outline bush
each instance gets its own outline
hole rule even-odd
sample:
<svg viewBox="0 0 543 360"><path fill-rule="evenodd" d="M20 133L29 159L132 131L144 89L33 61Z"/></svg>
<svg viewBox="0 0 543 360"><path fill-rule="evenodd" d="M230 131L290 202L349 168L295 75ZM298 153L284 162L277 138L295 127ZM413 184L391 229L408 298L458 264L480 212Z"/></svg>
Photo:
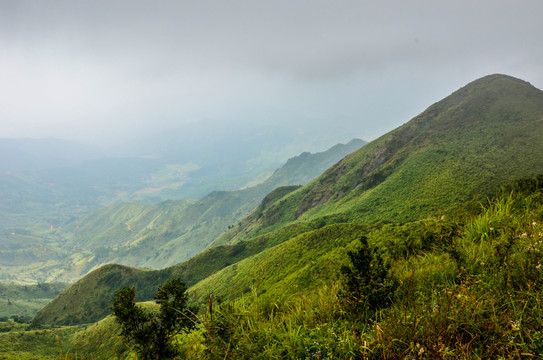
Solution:
<svg viewBox="0 0 543 360"><path fill-rule="evenodd" d="M362 236L360 240L361 245L357 251L348 251L347 255L350 259L351 265L341 267L343 287L339 294L340 300L345 312L354 316L369 319L375 311L383 308L389 305L392 301L397 284L390 274L390 264L386 263L377 247L370 248L366 237Z"/></svg>
<svg viewBox="0 0 543 360"><path fill-rule="evenodd" d="M173 345L171 340L175 335L184 330L189 330L195 327L193 312L188 308L186 290L184 284L178 279L171 279L158 289L155 299L160 306L159 314L145 311L142 307L135 304L135 288L125 287L116 292L112 311L122 329L121 334L125 339L134 344L135 350L143 359L170 359L176 356L178 351Z"/></svg>

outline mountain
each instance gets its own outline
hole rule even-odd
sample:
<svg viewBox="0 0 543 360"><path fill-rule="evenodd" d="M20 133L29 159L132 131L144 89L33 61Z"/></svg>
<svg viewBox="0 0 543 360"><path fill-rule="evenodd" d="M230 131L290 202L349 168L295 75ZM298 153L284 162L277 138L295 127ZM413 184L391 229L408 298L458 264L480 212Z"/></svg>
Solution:
<svg viewBox="0 0 543 360"><path fill-rule="evenodd" d="M475 196L484 196L493 193L500 185L521 177L536 176L543 168L543 93L526 82L504 75L491 75L472 82L434 105L407 123L372 142L340 161L312 182L275 203L254 212L242 222L242 226L230 230L224 237L224 241L235 242L263 234L286 224L320 218L327 222L400 223L419 219L437 211L470 201Z"/></svg>
<svg viewBox="0 0 543 360"><path fill-rule="evenodd" d="M307 183L336 161L363 145L363 141L357 139L345 144L338 144L326 151L314 154L306 153L290 159L264 182L258 185L237 191L214 191L198 201L188 203L169 201L153 206L138 205L139 209L134 216L114 215L109 212L98 211L67 225L65 231L83 246L99 240L100 252L109 254L109 258L101 261L116 262L126 265L160 268L170 266L190 258L203 250L218 236L257 206L261 199L269 192L279 186ZM116 212L135 205L117 205L110 209ZM107 224L112 224L119 233L113 236ZM101 219L98 224L92 219L97 216Z"/></svg>
<svg viewBox="0 0 543 360"><path fill-rule="evenodd" d="M386 235L377 235L392 241L403 233L402 226L424 230L431 222L416 222L436 213L455 212L496 192L499 187L515 179L534 176L543 171L543 92L523 81L504 75L492 75L472 82L429 108L407 123L347 156L308 184L300 188L279 189L269 194L253 212L216 241L223 245L212 248L183 263L166 270L191 285L191 294L198 298L211 291L230 297L245 291L255 281L264 282L262 292L289 295L288 284L299 290L325 280L329 273L325 264L332 261L340 264L352 242L337 239L355 239L365 227L375 234L384 229ZM51 319L53 307L41 311L41 319ZM81 303L81 299L67 303Z"/></svg>
<svg viewBox="0 0 543 360"><path fill-rule="evenodd" d="M254 280L264 283L263 292L278 296L292 288L301 289L312 286L328 279L327 261L341 263L349 244L339 244L334 251L329 250L327 242L309 241L310 245L295 245L308 236L316 236L315 223L328 233L327 240L336 243L338 238L351 238L351 224L366 224L374 242L405 243L411 241L426 241L423 237L440 238L441 225L427 219L431 215L466 212L497 192L501 186L520 178L531 178L543 172L543 92L521 80L502 75L492 75L472 82L434 105L407 123L347 156L307 185L267 203L263 203L237 226L221 236L222 243L241 244L261 238L279 240L285 229L291 229L289 239L264 253L246 258L213 274L191 288L192 295L200 299L208 293L230 297L236 296ZM316 251L328 249L325 253L317 256L304 256L308 250ZM415 238L405 239L403 233L416 232ZM268 269L257 277L254 269ZM298 255L290 259L285 249ZM385 235L379 234L380 229L385 229ZM409 230L402 230L403 223ZM281 273L287 267L288 273Z"/></svg>
<svg viewBox="0 0 543 360"><path fill-rule="evenodd" d="M198 199L212 191L221 190L235 190L260 183L272 172L283 164L285 160L304 151L316 152L334 145L340 139L350 135L338 127L334 130L323 131L315 125L298 129L294 128L290 125L270 124L263 124L259 122L227 122L215 120L205 120L187 124L128 142L116 148L115 152L130 156L157 159L166 164L190 164L198 166L191 171L182 187L169 189L160 194L162 200L171 199ZM255 182L255 178L262 179Z"/></svg>
<svg viewBox="0 0 543 360"><path fill-rule="evenodd" d="M59 227L76 217L115 203L124 202L140 202L154 204L167 200L191 200L200 199L213 191L237 190L258 184L267 178L290 157L308 150L313 151L331 146L337 142L338 135L327 133L315 137L314 131L300 132L284 126L280 127L257 124L228 124L218 121L203 121L136 140L119 148L103 150L81 143L51 138L45 139L0 139L0 211L0 229L17 230L31 230L41 235L52 225Z"/></svg>
<svg viewBox="0 0 543 360"><path fill-rule="evenodd" d="M532 178L543 171L543 92L520 80L503 75L492 75L472 82L431 107L407 123L347 156L305 186L276 189L265 197L253 212L221 237L221 245L209 249L183 263L161 270L150 270L109 267L100 268L57 297L36 316L35 321L41 323L80 323L107 315L104 299L112 297L113 287L128 284L140 287L146 301L149 287L169 276L179 277L189 285L190 296L201 303L210 294L227 301L214 312L215 322L224 320L230 335L219 353L234 357L279 354L302 358L312 352L318 356L395 358L418 357L493 358L501 356L542 357L543 349L536 335L540 332L541 272L541 178L516 182L520 196L505 191L476 213L470 205L496 193L501 187L520 178ZM371 255L371 266L380 266L371 274L390 269L378 260L390 262L392 278L399 284L389 307L366 314L350 310L338 296L343 294L337 285L342 265L349 265L349 250L364 250ZM363 287L375 292L384 284L370 277ZM537 192L522 194L523 183ZM94 311L90 314L81 313L82 304ZM371 247L366 248L359 239L366 236ZM227 302L245 293L249 294L238 301ZM211 343L202 341L197 344L204 347ZM273 346L270 352L263 344Z"/></svg>
<svg viewBox="0 0 543 360"><path fill-rule="evenodd" d="M306 153L290 159L263 183L239 191L215 191L197 201L167 201L156 204L128 203L118 203L91 212L82 216L75 216L60 227L55 226L45 234L36 237L32 232L12 231L4 234L10 247L0 248L0 252L5 260L0 261L3 280L32 281L57 281L72 282L101 265L112 262L132 266L162 268L170 266L190 258L202 251L218 236L254 209L265 195L278 186L307 183L335 162L364 144L362 140L355 139L346 144L338 144L328 150L314 154ZM117 177L112 170L111 177Z"/></svg>

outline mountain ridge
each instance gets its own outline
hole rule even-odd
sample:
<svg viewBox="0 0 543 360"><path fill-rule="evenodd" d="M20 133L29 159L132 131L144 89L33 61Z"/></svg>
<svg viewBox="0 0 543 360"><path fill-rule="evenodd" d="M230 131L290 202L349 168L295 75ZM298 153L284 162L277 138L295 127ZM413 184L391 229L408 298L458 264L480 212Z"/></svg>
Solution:
<svg viewBox="0 0 543 360"><path fill-rule="evenodd" d="M282 199L283 207L291 209L276 220L284 224L320 216L331 216L341 214L342 219L356 222L397 221L414 220L417 215L424 215L449 206L454 202L466 201L483 187L492 192L502 183L511 181L516 177L535 176L538 168L543 166L542 162L536 154L539 149L531 149L531 144L543 144L542 126L543 122L543 93L526 82L504 75L490 75L468 84L444 99L434 104L407 123L373 141L337 163L312 182ZM242 223L246 223L247 229L235 229L240 234L247 233L253 236L265 233L264 229L272 224L277 225L277 221L269 221L280 211L273 204L267 211ZM224 236L234 242L248 237L238 236L231 230ZM470 175L480 173L480 180L471 181ZM434 170L426 164L435 164ZM443 167L442 171L436 170L438 166ZM522 158L523 163L517 163Z"/></svg>
<svg viewBox="0 0 543 360"><path fill-rule="evenodd" d="M5 260L1 262L2 280L30 282L60 281L73 282L90 271L106 263L118 263L123 265L153 268L165 268L186 260L204 250L218 236L257 206L261 199L277 186L306 183L333 163L365 143L357 139L344 144L338 144L331 149L316 153L293 157L261 184L241 190L229 191L215 191L196 201L178 200L166 201L155 204L133 203L117 203L91 212L82 216L73 215L73 219L60 226L52 221L51 229L43 234L30 233L25 236L23 230L11 230L0 233L9 240L4 247L0 246L0 254ZM34 260L36 267L28 268Z"/></svg>

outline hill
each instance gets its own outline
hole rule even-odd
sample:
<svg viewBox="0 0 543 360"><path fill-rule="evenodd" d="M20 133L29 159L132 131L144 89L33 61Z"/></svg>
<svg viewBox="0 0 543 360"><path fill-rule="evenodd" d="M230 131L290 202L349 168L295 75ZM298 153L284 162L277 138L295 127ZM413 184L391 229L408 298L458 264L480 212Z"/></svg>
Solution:
<svg viewBox="0 0 543 360"><path fill-rule="evenodd" d="M447 209L472 200L474 196L484 197L493 193L500 185L521 177L535 176L543 167L543 92L521 80L503 75L492 75L472 82L434 105L407 123L363 147L336 164L314 181L263 209L258 209L242 222L242 226L232 229L223 236L225 242L236 242L267 233L287 224L321 218L326 222L400 223L419 219L443 209Z"/></svg>
<svg viewBox="0 0 543 360"><path fill-rule="evenodd" d="M251 211L268 192L279 186L294 184L305 184L335 162L364 144L363 140L353 140L346 144L338 144L328 150L314 154L306 153L288 160L286 164L277 170L266 180L258 185L235 191L215 191L196 201L167 201L152 205L139 203L121 203L108 206L79 217L75 217L59 228L52 228L39 234L31 231L16 230L6 231L4 246L0 246L0 254L4 255L4 261L0 262L4 280L31 281L58 281L71 282L103 264L113 262L131 266L162 268L173 265L190 258L203 250L218 236Z"/></svg>
<svg viewBox="0 0 543 360"><path fill-rule="evenodd" d="M87 323L97 321L104 317L104 309L108 309L111 305L112 295L116 290L124 286L138 284L138 300L151 299L156 291L156 284L163 282L168 278L169 273L140 269L119 265L111 265L103 266L72 285L56 297L53 302L49 303L45 308L49 310L49 316L54 316L46 322L55 324L62 323L74 324ZM43 309L34 318L34 322L43 323L44 315ZM72 301L82 299L76 306ZM82 298L79 294L86 294Z"/></svg>
<svg viewBox="0 0 543 360"><path fill-rule="evenodd" d="M306 153L291 159L262 184L244 190L228 192L214 192L194 203L166 202L154 206L141 204L119 204L93 213L69 225L63 232L73 231L73 240L89 247L95 251L88 262L83 261L80 255L76 256L75 270L82 271L110 259L118 259L125 262L140 255L140 263L153 260L161 268L169 261L174 261L194 255L239 218L242 211L249 212L265 193L279 184L306 182L324 167L364 144L361 140L353 140L345 145L339 144L324 152L313 154ZM97 299L93 294L96 283L86 280L101 278L105 272L112 271L107 267L97 269L66 290L66 295L60 296L38 313L36 321L45 323L70 324L83 319L95 319L108 314L110 307L97 305L88 306L83 309L76 305L85 302L90 304L108 299L104 304L111 302L115 291L122 285L140 285L131 275L123 283L114 283L105 290L104 283L100 283L104 295ZM155 272L157 279L155 286L160 284L159 280L172 276L181 277L186 284L193 284L238 259L242 259L278 243L260 239L243 245L214 247L181 264ZM267 195L263 202L269 201L299 187L292 185L278 188ZM287 231L280 239L284 241L289 236ZM130 275L137 273L134 268L130 268ZM153 272L149 270L145 272L150 277ZM192 243L184 239L193 239ZM79 313L87 311L84 316ZM122 258L124 252L127 256Z"/></svg>
<svg viewBox="0 0 543 360"><path fill-rule="evenodd" d="M298 290L319 280L318 273L303 269L312 269L312 264L322 264L328 252L335 254L326 241L310 239L335 239L352 227L349 223L368 224L368 229L377 235L381 228L400 234L389 239L404 239L402 224L424 234L425 223L415 221L443 211L451 212L494 193L500 186L517 178L532 176L543 171L543 92L523 81L502 75L492 75L473 82L432 106L409 122L349 155L304 187L272 193L246 218L220 238L216 243L231 244L210 249L182 264L172 267L171 275L179 276L190 285L203 281L191 289L196 298L213 289L220 289L227 296L234 296L245 290L258 275L248 275L257 269L265 269L273 277L278 269L289 268L288 274L298 274L292 280ZM303 243L314 244L317 257L288 256L282 251L296 252ZM337 246L337 253L342 254L351 245L347 242ZM272 255L276 252L284 255L282 260ZM275 265L270 265L269 259L277 259ZM273 246L268 253L257 254ZM328 250L323 253L319 252L321 247ZM301 281L312 277L312 281Z"/></svg>
<svg viewBox="0 0 543 360"><path fill-rule="evenodd" d="M188 359L243 358L269 358L278 353L287 358L439 358L541 358L543 351L538 335L543 328L540 305L543 283L540 270L543 260L540 250L542 239L543 179L543 174L536 179L523 179L504 189L478 210L453 217L441 216L400 225L391 224L380 227L368 227L352 224L334 224L293 238L238 262L210 276L191 288L192 296L208 298L209 291L220 301L213 301L213 316L209 302L199 315L203 326L188 334L176 338L175 342L183 357ZM376 308L367 306L362 301L360 308L354 309L344 301L349 294L343 266L348 266L355 253L372 257L370 273L375 275L382 271L389 274L387 299ZM80 356L103 357L127 356L127 349L113 318L108 317L71 337L63 347ZM3 350L14 350L9 344L15 339L39 354L49 352L55 340L51 335L47 345L40 332L6 334ZM357 279L368 279L362 299L376 293L384 284L365 274ZM364 253L363 237L367 237L372 250ZM238 248L243 252L243 243L215 248ZM61 334L74 328L64 328L54 331ZM148 309L148 303L138 305ZM255 239L246 244L256 245ZM350 269L357 263L352 259Z"/></svg>

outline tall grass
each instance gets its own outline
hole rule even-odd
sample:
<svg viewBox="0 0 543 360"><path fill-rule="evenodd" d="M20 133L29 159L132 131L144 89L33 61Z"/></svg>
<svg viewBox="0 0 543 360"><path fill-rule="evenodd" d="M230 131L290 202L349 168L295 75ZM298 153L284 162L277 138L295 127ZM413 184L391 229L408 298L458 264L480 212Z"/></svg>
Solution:
<svg viewBox="0 0 543 360"><path fill-rule="evenodd" d="M439 219L438 226L416 225L388 233L397 240L383 244L401 244L405 238L413 250L391 253L393 261L392 272L401 283L392 305L375 313L374 318L361 322L359 317L344 310L338 300L339 284L318 286L311 292L295 294L279 303L257 294L256 290L245 296L220 305L215 315L215 323L205 327L202 351L193 358L225 359L258 358L302 359L493 359L543 358L543 226L541 222L542 197L538 194L528 195L506 191L490 201L475 215L454 220ZM383 240L381 235L372 238Z"/></svg>

